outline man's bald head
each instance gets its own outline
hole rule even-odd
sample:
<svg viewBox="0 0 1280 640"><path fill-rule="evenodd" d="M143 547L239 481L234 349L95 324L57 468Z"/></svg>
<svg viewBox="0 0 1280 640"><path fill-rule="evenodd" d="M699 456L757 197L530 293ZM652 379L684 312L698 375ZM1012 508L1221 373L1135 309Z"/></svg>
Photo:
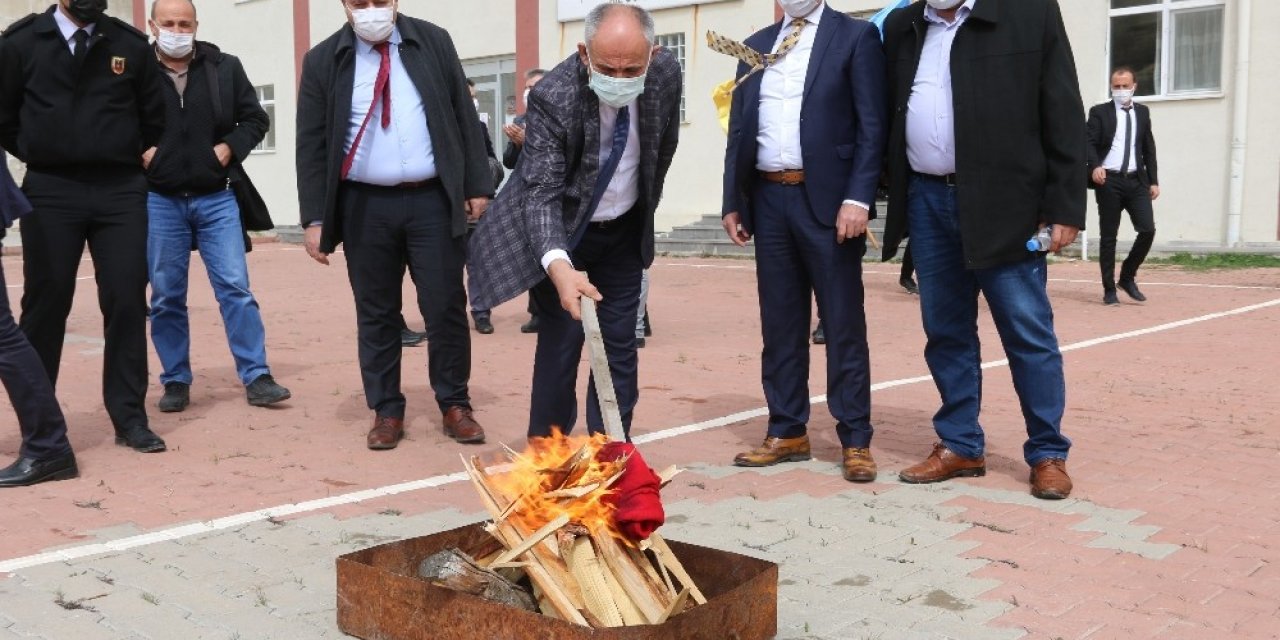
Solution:
<svg viewBox="0 0 1280 640"><path fill-rule="evenodd" d="M189 12L190 19L194 22L197 17L197 12L193 0L155 0L152 5L151 12L151 19L156 21L157 13L163 11L168 14L174 8L185 13Z"/></svg>
<svg viewBox="0 0 1280 640"><path fill-rule="evenodd" d="M579 44L579 52L583 63L608 76L622 78L639 76L645 73L651 56L656 51L654 22L648 11L635 5L615 3L603 3L592 9L585 19L585 42Z"/></svg>

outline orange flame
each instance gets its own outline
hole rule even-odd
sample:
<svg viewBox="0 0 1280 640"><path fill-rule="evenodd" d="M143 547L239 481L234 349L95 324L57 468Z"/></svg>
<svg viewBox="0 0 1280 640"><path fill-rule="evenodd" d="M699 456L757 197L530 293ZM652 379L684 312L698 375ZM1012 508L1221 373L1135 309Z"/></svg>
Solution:
<svg viewBox="0 0 1280 640"><path fill-rule="evenodd" d="M613 519L614 506L602 501L611 490L609 485L623 469L626 460L600 462L596 456L608 439L603 435L585 436L564 436L557 430L550 437L534 439L526 450L512 460L510 471L491 476L491 485L513 505L507 519L530 531L535 531L562 515L568 515L571 523L581 525L594 533L607 532L620 539L625 539L618 531Z"/></svg>

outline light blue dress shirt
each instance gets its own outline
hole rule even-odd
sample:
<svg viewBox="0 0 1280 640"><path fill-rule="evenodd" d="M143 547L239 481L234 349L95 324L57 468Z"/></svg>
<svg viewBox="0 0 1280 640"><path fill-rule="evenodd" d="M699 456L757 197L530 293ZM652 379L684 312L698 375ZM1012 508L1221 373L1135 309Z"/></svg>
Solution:
<svg viewBox="0 0 1280 640"><path fill-rule="evenodd" d="M405 69L400 53L401 35L397 27L389 39L390 63L391 123L385 130L380 124L384 106L380 101L370 118L347 179L372 185L393 186L406 182L417 182L438 177L423 99ZM356 37L355 72L349 128L344 147L344 155L349 152L371 105L381 57L371 44Z"/></svg>
<svg viewBox="0 0 1280 640"><path fill-rule="evenodd" d="M972 11L975 0L967 0L958 10L953 21L949 23L940 18L931 6L925 6L924 17L929 22L909 101L906 127L907 155L912 170L921 173L941 176L955 173L955 128L951 69L951 48L957 33Z"/></svg>

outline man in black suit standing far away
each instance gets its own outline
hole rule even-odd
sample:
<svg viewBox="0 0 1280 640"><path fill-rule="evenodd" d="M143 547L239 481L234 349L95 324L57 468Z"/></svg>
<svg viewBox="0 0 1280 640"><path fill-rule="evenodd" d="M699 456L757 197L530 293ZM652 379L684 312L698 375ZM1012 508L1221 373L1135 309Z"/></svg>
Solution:
<svg viewBox="0 0 1280 640"><path fill-rule="evenodd" d="M471 358L463 273L467 224L481 217L495 188L477 115L453 41L446 31L431 23L399 14L396 0L345 0L348 24L309 51L304 59L297 116L297 167L301 218L308 255L323 265L341 242L356 305L360 367L367 404L376 414L366 442L370 449L393 449L403 437L406 401L401 389L401 334L402 282L406 263L411 272L428 335L429 376L447 436L463 443L482 443L486 434L473 417L469 393Z"/></svg>
<svg viewBox="0 0 1280 640"><path fill-rule="evenodd" d="M1152 245L1155 233L1153 201L1159 197L1156 151L1149 107L1132 101L1137 87L1134 72L1129 67L1118 67L1112 72L1110 81L1113 100L1092 107L1088 117L1090 188L1094 189L1100 217L1100 238L1099 261L1106 305L1116 305L1115 252L1121 212L1127 210L1137 235L1129 254L1122 265L1118 285L1131 298L1140 302L1147 300L1136 285L1136 274Z"/></svg>

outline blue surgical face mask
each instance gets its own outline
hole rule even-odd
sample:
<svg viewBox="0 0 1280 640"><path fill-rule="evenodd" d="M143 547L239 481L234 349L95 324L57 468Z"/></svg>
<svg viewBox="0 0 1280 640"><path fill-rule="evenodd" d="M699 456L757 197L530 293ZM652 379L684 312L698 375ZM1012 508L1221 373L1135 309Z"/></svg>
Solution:
<svg viewBox="0 0 1280 640"><path fill-rule="evenodd" d="M597 72L591 62L589 51L587 55L590 77L589 86L596 94L600 101L614 108L620 108L631 103L643 93L649 64L652 56L651 50L649 58L646 63L645 73L633 78L616 78Z"/></svg>

